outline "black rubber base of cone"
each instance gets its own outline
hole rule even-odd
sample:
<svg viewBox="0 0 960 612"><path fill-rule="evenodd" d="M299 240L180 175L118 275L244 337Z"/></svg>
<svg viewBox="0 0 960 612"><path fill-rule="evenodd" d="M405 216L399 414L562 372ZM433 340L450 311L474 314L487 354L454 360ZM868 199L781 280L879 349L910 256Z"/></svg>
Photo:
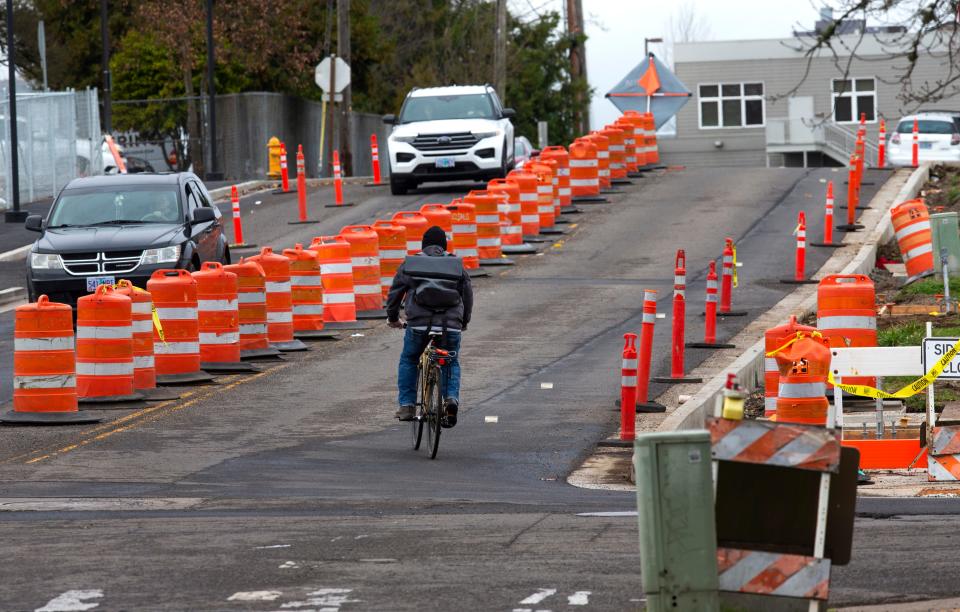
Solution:
<svg viewBox="0 0 960 612"><path fill-rule="evenodd" d="M101 422L102 418L93 416L82 412L18 412L11 410L0 416L0 423L31 425L65 425L88 424Z"/></svg>
<svg viewBox="0 0 960 612"><path fill-rule="evenodd" d="M503 253L514 254L531 254L536 253L540 250L532 245L524 243L520 245L503 245L501 249ZM481 265L495 265L493 264L484 264L483 261L493 261L491 260L481 260Z"/></svg>
<svg viewBox="0 0 960 612"><path fill-rule="evenodd" d="M821 248L839 248L847 245L841 243L810 243L809 246Z"/></svg>
<svg viewBox="0 0 960 612"><path fill-rule="evenodd" d="M598 204L609 203L609 199L599 195L594 196L574 196L571 201L575 204Z"/></svg>
<svg viewBox="0 0 960 612"><path fill-rule="evenodd" d="M506 257L502 257L498 259L480 259L478 263L482 266L506 266L515 265L514 261Z"/></svg>
<svg viewBox="0 0 960 612"><path fill-rule="evenodd" d="M701 349L725 349L736 348L736 345L727 343L717 343L695 342L689 342L684 345L688 348Z"/></svg>
<svg viewBox="0 0 960 612"><path fill-rule="evenodd" d="M548 237L538 235L536 236L527 236L523 236L523 240L528 243L544 243L553 242L553 239Z"/></svg>
<svg viewBox="0 0 960 612"><path fill-rule="evenodd" d="M643 174L639 171L635 172L631 172L627 174L628 178L635 179L639 179L644 178L644 174Z"/></svg>
<svg viewBox="0 0 960 612"><path fill-rule="evenodd" d="M284 360L279 350L271 347L263 349L251 349L241 350L241 360Z"/></svg>
<svg viewBox="0 0 960 612"><path fill-rule="evenodd" d="M303 340L340 340L340 334L333 330L324 329L322 330L303 330L294 332L294 337Z"/></svg>
<svg viewBox="0 0 960 612"><path fill-rule="evenodd" d="M799 280L793 279L781 279L778 281L782 284L797 285L815 284L819 284L820 280L810 279L803 279Z"/></svg>
<svg viewBox="0 0 960 612"><path fill-rule="evenodd" d="M839 225L834 228L842 232L855 232L864 229L864 226L859 224L851 224L853 225L846 224L842 224L844 225Z"/></svg>
<svg viewBox="0 0 960 612"><path fill-rule="evenodd" d="M143 394L146 402L178 400L181 396L181 394L170 389L156 387L149 389L139 389L138 392Z"/></svg>
<svg viewBox="0 0 960 612"><path fill-rule="evenodd" d="M874 184L876 183L872 182L863 181L858 184L860 185L876 185ZM844 179L843 184L849 184L849 181Z"/></svg>
<svg viewBox="0 0 960 612"><path fill-rule="evenodd" d="M367 182L362 185L365 187L384 187L389 185L389 183L385 183L383 182L379 183L371 182Z"/></svg>
<svg viewBox="0 0 960 612"><path fill-rule="evenodd" d="M295 192L294 190L289 190L285 191L281 188L280 188L273 190L271 193L274 195L283 195L292 193L296 193Z"/></svg>
<svg viewBox="0 0 960 612"><path fill-rule="evenodd" d="M105 404L126 403L142 401L146 398L142 393L136 392L132 394L112 396L82 397L78 397L78 404Z"/></svg>
<svg viewBox="0 0 960 612"><path fill-rule="evenodd" d="M867 206L857 206L856 205L855 210L871 210L871 207ZM845 205L841 205L836 208L846 210L848 207Z"/></svg>
<svg viewBox="0 0 960 612"><path fill-rule="evenodd" d="M543 228L540 230L540 234L549 236L554 235L565 235L568 231L562 228L553 227L551 228Z"/></svg>
<svg viewBox="0 0 960 612"><path fill-rule="evenodd" d="M570 206L562 207L561 210L561 215L582 214L585 212L575 206L571 205Z"/></svg>
<svg viewBox="0 0 960 612"><path fill-rule="evenodd" d="M611 180L611 184L616 185L630 185L634 184L633 181L628 178L616 178Z"/></svg>
<svg viewBox="0 0 960 612"><path fill-rule="evenodd" d="M573 221L563 216L560 216L555 218L555 223L559 225L563 225L573 223Z"/></svg>
<svg viewBox="0 0 960 612"><path fill-rule="evenodd" d="M468 274L471 278L486 277L490 276L490 272L479 268L469 269L466 270Z"/></svg>
<svg viewBox="0 0 960 612"><path fill-rule="evenodd" d="M637 403L636 408L636 414L655 413L662 413L666 412L666 407L660 403L654 402L648 402L644 403Z"/></svg>
<svg viewBox="0 0 960 612"><path fill-rule="evenodd" d="M214 382L214 377L206 372L198 371L198 372L183 374L157 375L157 384L164 386L173 386L212 383Z"/></svg>
<svg viewBox="0 0 960 612"><path fill-rule="evenodd" d="M277 342L272 342L270 343L272 347L276 348L282 352L297 352L309 350L309 347L300 340L295 339L291 341Z"/></svg>
<svg viewBox="0 0 960 612"><path fill-rule="evenodd" d="M703 382L703 378L693 377L654 377L650 379L653 382L671 384L698 383Z"/></svg>
<svg viewBox="0 0 960 612"><path fill-rule="evenodd" d="M377 309L375 310L357 311L356 316L358 320L364 320L387 319L387 314L384 309Z"/></svg>
<svg viewBox="0 0 960 612"><path fill-rule="evenodd" d="M747 316L749 313L746 311L731 311L726 313L722 313L718 311L715 315L719 318L726 317L736 317ZM705 316L705 313L701 312L699 316Z"/></svg>
<svg viewBox="0 0 960 612"><path fill-rule="evenodd" d="M355 206L353 202L345 202L341 204L328 204L324 205L324 208L342 208Z"/></svg>
<svg viewBox="0 0 960 612"><path fill-rule="evenodd" d="M295 221L291 221L287 223L291 225L310 224L314 224L319 222L319 220L313 219L307 219L309 220Z"/></svg>
<svg viewBox="0 0 960 612"><path fill-rule="evenodd" d="M212 363L205 362L201 362L201 366L205 371L219 373L235 373L258 372L261 370L256 366L250 363L236 362Z"/></svg>
<svg viewBox="0 0 960 612"><path fill-rule="evenodd" d="M255 249L258 245L250 243L244 243L240 244L229 244L228 247L235 250L250 249Z"/></svg>
<svg viewBox="0 0 960 612"><path fill-rule="evenodd" d="M371 325L358 321L351 321L347 322L325 322L324 326L326 330L336 331L345 330L360 330L369 329Z"/></svg>
<svg viewBox="0 0 960 612"><path fill-rule="evenodd" d="M618 194L622 193L622 191L618 189L610 188L601 188L600 190L600 194Z"/></svg>

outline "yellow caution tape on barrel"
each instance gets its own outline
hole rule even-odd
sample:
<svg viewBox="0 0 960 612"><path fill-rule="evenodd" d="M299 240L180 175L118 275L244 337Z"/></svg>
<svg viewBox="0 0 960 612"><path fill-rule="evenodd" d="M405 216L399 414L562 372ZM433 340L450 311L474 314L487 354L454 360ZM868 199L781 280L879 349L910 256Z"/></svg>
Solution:
<svg viewBox="0 0 960 612"><path fill-rule="evenodd" d="M158 334L159 338L164 345L166 345L164 330L156 308L153 302L151 300L151 311L153 324ZM129 285L122 285L118 283L112 286L116 289L124 286L128 286L136 292L147 293L147 291L134 285L128 281L124 281Z"/></svg>
<svg viewBox="0 0 960 612"><path fill-rule="evenodd" d="M732 244L732 258L733 266L732 285L734 288L738 287L737 257L737 249L735 244Z"/></svg>

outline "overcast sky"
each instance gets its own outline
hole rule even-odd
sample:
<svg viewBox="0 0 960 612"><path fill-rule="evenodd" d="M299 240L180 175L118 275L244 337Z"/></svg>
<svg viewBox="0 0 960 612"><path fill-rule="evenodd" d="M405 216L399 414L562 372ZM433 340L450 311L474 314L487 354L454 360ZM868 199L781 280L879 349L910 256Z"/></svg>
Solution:
<svg viewBox="0 0 960 612"><path fill-rule="evenodd" d="M619 116L619 111L603 96L637 64L643 59L645 38L669 38L668 22L682 4L692 6L708 31L710 40L729 40L788 37L795 28L812 29L824 0L582 0L587 22L587 64L589 81L595 92L591 108L591 123L595 128L611 122ZM528 18L535 18L533 10L562 10L563 0L510 0L511 11ZM651 44L650 49L660 57L664 56L663 44Z"/></svg>

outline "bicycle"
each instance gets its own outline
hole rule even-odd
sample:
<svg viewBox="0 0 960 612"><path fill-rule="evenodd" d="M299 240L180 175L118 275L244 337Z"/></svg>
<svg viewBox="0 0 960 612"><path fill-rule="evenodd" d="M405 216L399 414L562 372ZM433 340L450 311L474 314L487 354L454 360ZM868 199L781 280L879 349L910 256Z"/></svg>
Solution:
<svg viewBox="0 0 960 612"><path fill-rule="evenodd" d="M438 331L430 331L428 344L421 355L418 370L418 398L415 415L412 424L413 450L419 450L425 425L428 433L428 447L431 459L435 459L438 451L444 405L441 386L442 366L446 364L447 360L455 358L456 353L435 346L435 340L443 334Z"/></svg>

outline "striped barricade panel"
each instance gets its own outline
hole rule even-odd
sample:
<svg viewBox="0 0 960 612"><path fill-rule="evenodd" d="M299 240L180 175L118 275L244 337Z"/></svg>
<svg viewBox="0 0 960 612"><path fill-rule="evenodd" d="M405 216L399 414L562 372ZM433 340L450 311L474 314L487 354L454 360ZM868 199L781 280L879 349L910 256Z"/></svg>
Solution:
<svg viewBox="0 0 960 612"><path fill-rule="evenodd" d="M809 599L828 600L831 560L799 555L725 548L717 548L719 591Z"/></svg>
<svg viewBox="0 0 960 612"><path fill-rule="evenodd" d="M838 472L840 460L840 443L833 431L821 427L790 424L779 424L765 421L707 418L707 427L710 432L714 460L733 461L794 468L824 472Z"/></svg>
<svg viewBox="0 0 960 612"><path fill-rule="evenodd" d="M929 449L928 464L928 481L955 481L960 480L960 426L939 426L932 429L932 442Z"/></svg>

